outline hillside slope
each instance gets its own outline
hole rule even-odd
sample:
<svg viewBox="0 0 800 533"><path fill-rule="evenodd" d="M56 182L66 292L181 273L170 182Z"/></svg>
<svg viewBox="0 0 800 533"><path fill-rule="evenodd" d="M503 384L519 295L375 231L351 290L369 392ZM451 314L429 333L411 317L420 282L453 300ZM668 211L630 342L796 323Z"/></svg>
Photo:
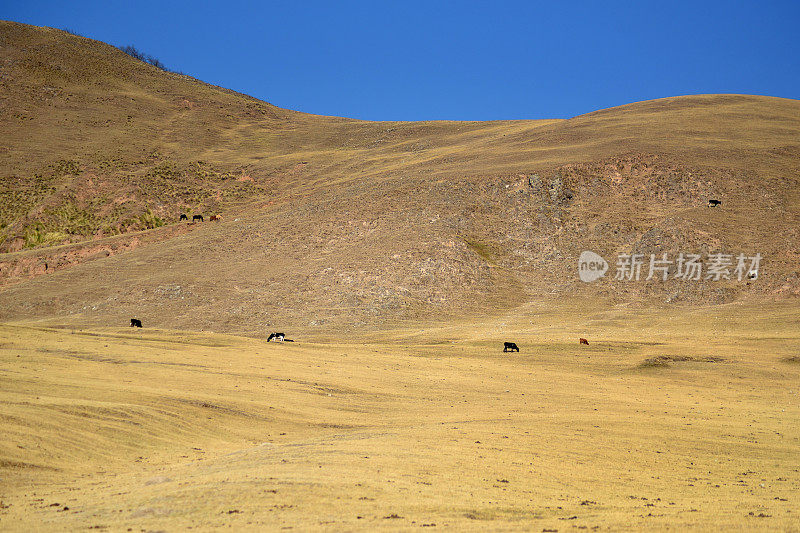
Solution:
<svg viewBox="0 0 800 533"><path fill-rule="evenodd" d="M688 96L631 104L565 120L472 122L367 122L297 113L138 62L110 46L55 30L0 22L2 81L0 184L0 266L0 320L39 317L109 326L138 315L151 325L259 334L274 326L313 331L407 319L493 313L532 299L602 296L623 301L689 303L793 297L800 293L800 101L737 94ZM595 250L612 263L618 253L740 253L764 256L758 281L602 281L585 285L577 278L577 260L582 250ZM150 229L175 223L179 213L224 213L222 223ZM722 208L708 209L708 198L722 199Z"/></svg>

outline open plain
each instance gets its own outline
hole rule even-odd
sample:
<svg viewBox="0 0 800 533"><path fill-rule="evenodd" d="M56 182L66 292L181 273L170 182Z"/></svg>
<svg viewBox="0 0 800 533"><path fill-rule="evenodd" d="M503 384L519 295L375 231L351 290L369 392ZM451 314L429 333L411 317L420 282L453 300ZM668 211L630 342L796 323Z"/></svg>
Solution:
<svg viewBox="0 0 800 533"><path fill-rule="evenodd" d="M219 528L289 530L408 530L425 527L467 530L544 530L800 529L797 495L800 491L800 338L797 306L750 307L736 304L688 310L648 310L609 305L590 310L553 301L493 319L371 331L346 341L277 343L219 334L140 329L56 327L27 322L2 325L1 362L3 419L2 528L9 530L57 529L162 530ZM503 354L501 339L516 339L522 352ZM577 345L578 334L590 338L590 346Z"/></svg>

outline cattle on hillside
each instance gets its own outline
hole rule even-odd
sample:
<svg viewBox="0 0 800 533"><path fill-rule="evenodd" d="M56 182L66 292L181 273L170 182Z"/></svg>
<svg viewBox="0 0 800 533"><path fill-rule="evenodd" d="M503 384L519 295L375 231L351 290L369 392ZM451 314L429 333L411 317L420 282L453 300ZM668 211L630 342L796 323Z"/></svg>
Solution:
<svg viewBox="0 0 800 533"><path fill-rule="evenodd" d="M504 347L503 352L509 352L507 351L515 352L513 351L519 352L519 349L517 345L513 342L504 342Z"/></svg>

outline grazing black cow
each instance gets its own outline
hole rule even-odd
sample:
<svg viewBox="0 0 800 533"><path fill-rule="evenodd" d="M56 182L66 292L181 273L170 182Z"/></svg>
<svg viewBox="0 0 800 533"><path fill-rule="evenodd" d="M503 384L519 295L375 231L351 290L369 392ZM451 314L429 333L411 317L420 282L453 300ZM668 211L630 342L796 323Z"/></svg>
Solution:
<svg viewBox="0 0 800 533"><path fill-rule="evenodd" d="M721 205L723 203L719 200L713 199L709 199L708 202L708 207L716 207Z"/></svg>
<svg viewBox="0 0 800 533"><path fill-rule="evenodd" d="M188 218L186 214L181 214L179 218L179 221L182 221L187 220L188 222Z"/></svg>
<svg viewBox="0 0 800 533"><path fill-rule="evenodd" d="M291 339L289 339L285 338L285 334L283 333L271 333L266 341L269 342L273 340L281 342L295 342Z"/></svg>
<svg viewBox="0 0 800 533"><path fill-rule="evenodd" d="M504 347L503 352L509 352L507 351L515 352L513 351L519 352L519 348L518 347L515 343L511 342L504 342Z"/></svg>
<svg viewBox="0 0 800 533"><path fill-rule="evenodd" d="M204 222L204 219L202 215L193 215L192 220L193 222L197 221L202 222Z"/></svg>
<svg viewBox="0 0 800 533"><path fill-rule="evenodd" d="M134 318L132 318L131 321L130 327L135 327L142 328L142 324L141 320Z"/></svg>

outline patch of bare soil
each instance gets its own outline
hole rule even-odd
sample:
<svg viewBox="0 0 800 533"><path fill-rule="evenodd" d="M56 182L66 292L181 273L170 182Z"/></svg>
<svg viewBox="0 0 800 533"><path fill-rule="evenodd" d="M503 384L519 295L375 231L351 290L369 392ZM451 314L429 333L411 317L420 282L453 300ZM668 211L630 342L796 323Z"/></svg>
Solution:
<svg viewBox="0 0 800 533"><path fill-rule="evenodd" d="M713 356L698 357L682 355L660 355L645 359L639 366L641 368L661 368L671 366L671 363L678 362L698 362L715 363L724 362L725 358Z"/></svg>

